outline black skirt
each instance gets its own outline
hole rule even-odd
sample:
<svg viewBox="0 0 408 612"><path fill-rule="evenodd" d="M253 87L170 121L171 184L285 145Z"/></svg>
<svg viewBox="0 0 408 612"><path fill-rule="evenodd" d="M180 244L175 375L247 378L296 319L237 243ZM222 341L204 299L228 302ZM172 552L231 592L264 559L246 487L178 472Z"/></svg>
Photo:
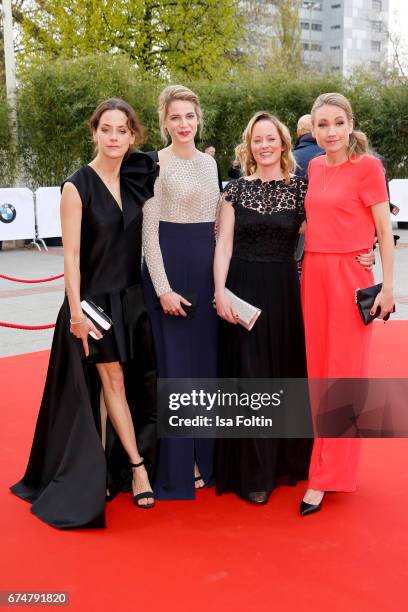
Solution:
<svg viewBox="0 0 408 612"><path fill-rule="evenodd" d="M11 488L12 492L31 503L33 513L45 522L58 528L91 527L103 527L105 523L105 498L107 486L111 493L130 489L131 481L127 455L108 420L106 448L102 447L100 406L101 384L94 363L108 356L107 350L115 351L123 360L126 394L136 431L140 454L144 456L150 477L154 476L156 448L156 364L150 324L139 284L126 293L132 295L131 302L127 299L127 306L132 305L132 316L128 318L125 304L122 298L126 291L105 297L105 304L117 302L115 308L109 312L113 320L113 328L108 332L109 342L99 354L98 343L94 340L90 358L83 359L82 343L69 332L69 305L65 299L57 319L44 392L27 469L23 479Z"/></svg>
<svg viewBox="0 0 408 612"><path fill-rule="evenodd" d="M212 302L214 291L212 269L215 241L214 236L214 224L209 222L184 224L178 223L160 222L160 246L168 278L172 287L195 304L192 316L186 318L165 315L160 306L146 264L143 268L143 278L146 302L152 323L158 366L158 373L161 378L215 378L217 373L217 318ZM154 484L154 491L156 499L194 499L196 490L194 484L194 462L198 465L201 474L207 485L213 484L214 439L196 439L162 438L159 445L157 475Z"/></svg>
<svg viewBox="0 0 408 612"><path fill-rule="evenodd" d="M260 308L262 312L253 329L249 332L240 326L221 321L220 329L219 360L221 377L244 378L305 378L307 374L304 335L297 268L294 261L255 262L232 258L226 286L238 296ZM216 442L216 493L234 492L245 499L250 499L253 492L264 492L268 495L280 484L294 485L298 480L307 479L312 443L311 439L221 439Z"/></svg>

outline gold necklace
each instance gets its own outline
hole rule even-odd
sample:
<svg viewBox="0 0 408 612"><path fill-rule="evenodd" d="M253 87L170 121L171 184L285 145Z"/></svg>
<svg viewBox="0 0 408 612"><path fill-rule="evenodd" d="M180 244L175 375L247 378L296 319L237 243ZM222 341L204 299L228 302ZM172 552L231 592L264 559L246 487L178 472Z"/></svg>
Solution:
<svg viewBox="0 0 408 612"><path fill-rule="evenodd" d="M339 164L336 170L329 179L326 184L326 168L327 164L325 161L324 165L323 182L323 192L326 192L330 184L334 179L337 175L340 169L343 164Z"/></svg>

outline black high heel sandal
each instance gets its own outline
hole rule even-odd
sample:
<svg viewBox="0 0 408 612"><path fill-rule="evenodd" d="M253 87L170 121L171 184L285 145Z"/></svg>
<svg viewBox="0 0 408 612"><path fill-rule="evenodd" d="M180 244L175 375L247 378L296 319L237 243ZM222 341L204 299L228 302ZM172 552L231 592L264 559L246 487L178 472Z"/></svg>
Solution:
<svg viewBox="0 0 408 612"><path fill-rule="evenodd" d="M194 482L196 483L201 480L202 480L204 484L200 486L195 486L195 489L200 489L205 488L206 484L201 475L194 477Z"/></svg>
<svg viewBox="0 0 408 612"><path fill-rule="evenodd" d="M147 491L134 495L133 496L133 500L136 506L142 509L149 509L155 506L154 496L152 491ZM132 477L133 475L133 468L137 468L144 465L144 460L136 464L132 463L129 464L132 469ZM154 500L150 503L144 504L140 504L138 501L142 499L149 499Z"/></svg>

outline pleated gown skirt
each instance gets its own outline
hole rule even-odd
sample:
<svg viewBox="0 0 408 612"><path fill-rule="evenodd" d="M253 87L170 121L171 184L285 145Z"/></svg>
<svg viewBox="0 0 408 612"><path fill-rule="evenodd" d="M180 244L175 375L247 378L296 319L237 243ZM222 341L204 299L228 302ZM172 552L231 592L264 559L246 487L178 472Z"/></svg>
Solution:
<svg viewBox="0 0 408 612"><path fill-rule="evenodd" d="M364 378L368 376L368 364L372 330L372 325L364 326L355 302L355 289L368 287L373 284L373 275L355 259L359 252L348 253L321 253L307 252L304 259L302 277L302 302L305 331L308 373L309 378ZM361 446L361 439L341 438L315 438L309 473L309 486L315 490L346 491L355 491L357 484L358 469Z"/></svg>
<svg viewBox="0 0 408 612"><path fill-rule="evenodd" d="M250 333L241 326L220 321L219 370L222 377L235 378L306 378L306 361L303 324L297 268L294 260L263 262L248 261L232 257L226 286L241 298L263 310ZM268 496L278 485L295 485L297 481L307 478L312 443L311 439L246 438L232 439L217 439L216 454L216 494L232 492L247 500L256 492L265 492Z"/></svg>
<svg viewBox="0 0 408 612"><path fill-rule="evenodd" d="M147 308L151 319L160 378L212 378L217 376L217 316L212 304L214 295L213 276L213 261L215 244L214 223L182 223L160 222L159 231L160 246L166 272L171 288L196 304L192 317L164 315L154 289L147 266L143 263L143 283ZM167 439L160 439L157 474L154 485L154 494L157 499L195 499L194 476L195 461L207 486L213 484L213 463L214 443L213 439Z"/></svg>

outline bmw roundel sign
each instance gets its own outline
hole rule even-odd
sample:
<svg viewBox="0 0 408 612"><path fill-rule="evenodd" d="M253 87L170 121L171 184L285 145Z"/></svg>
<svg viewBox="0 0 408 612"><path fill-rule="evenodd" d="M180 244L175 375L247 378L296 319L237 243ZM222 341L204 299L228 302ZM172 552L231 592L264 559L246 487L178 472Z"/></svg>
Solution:
<svg viewBox="0 0 408 612"><path fill-rule="evenodd" d="M11 223L15 220L16 216L16 210L14 206L12 204L8 203L3 203L5 204L0 205L0 221L7 224Z"/></svg>

